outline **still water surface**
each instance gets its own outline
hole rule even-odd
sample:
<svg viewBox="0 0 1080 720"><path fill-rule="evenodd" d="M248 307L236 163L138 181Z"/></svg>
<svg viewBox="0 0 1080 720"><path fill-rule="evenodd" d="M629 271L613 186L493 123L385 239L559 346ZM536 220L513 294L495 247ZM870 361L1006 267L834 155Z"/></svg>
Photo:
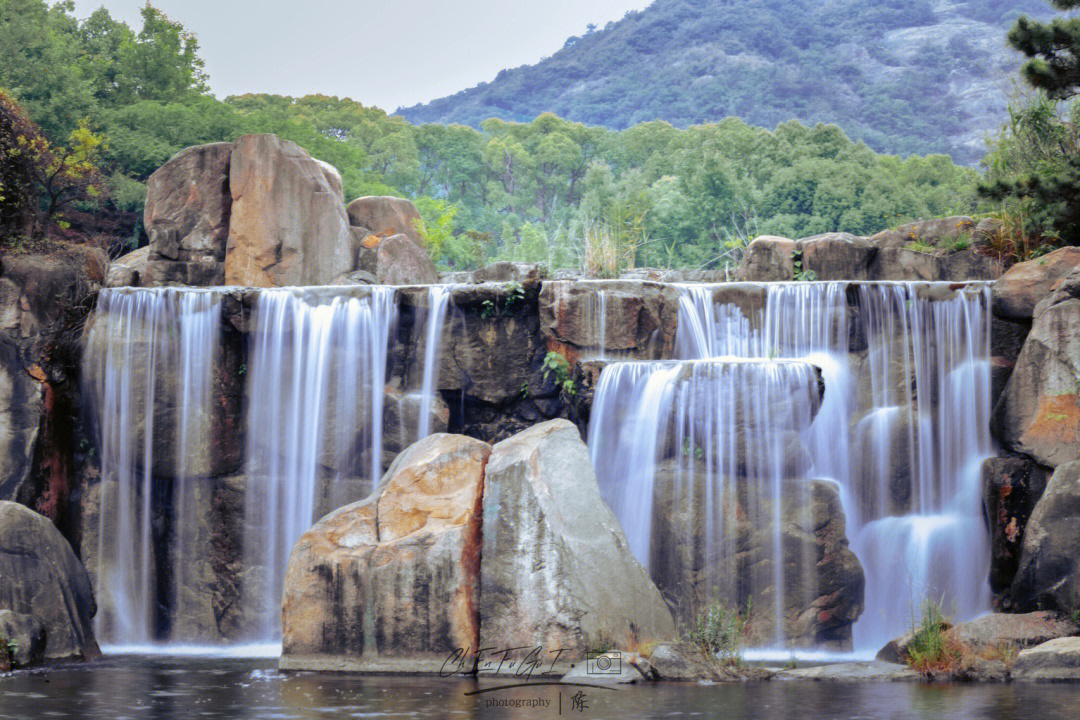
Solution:
<svg viewBox="0 0 1080 720"><path fill-rule="evenodd" d="M953 685L949 684L773 682L723 685L660 684L615 690L543 686L486 692L468 697L465 693L501 686L500 681L404 677L279 673L273 660L113 656L95 664L0 678L0 718L96 718L149 720L195 718L556 718L570 718L821 718L1036 718L1048 720L1080 717L1080 685ZM547 707L504 707L508 702L547 700ZM573 707L577 691L585 693L578 698L586 707Z"/></svg>

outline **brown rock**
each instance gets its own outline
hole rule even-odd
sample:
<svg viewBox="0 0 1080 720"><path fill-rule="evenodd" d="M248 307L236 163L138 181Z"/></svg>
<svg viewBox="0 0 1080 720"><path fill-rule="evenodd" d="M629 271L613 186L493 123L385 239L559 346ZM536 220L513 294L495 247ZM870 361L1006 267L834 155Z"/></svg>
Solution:
<svg viewBox="0 0 1080 720"><path fill-rule="evenodd" d="M119 257L110 264L105 285L110 288L121 287L148 287L152 283L147 271L147 264L152 248L148 245Z"/></svg>
<svg viewBox="0 0 1080 720"><path fill-rule="evenodd" d="M993 291L994 310L997 315L1016 320L1032 319L1037 302L1049 295L1055 284L1071 271L1080 267L1080 247L1064 247L1041 257L1014 265L995 283Z"/></svg>
<svg viewBox="0 0 1080 720"><path fill-rule="evenodd" d="M815 280L825 281L832 280L862 280L869 279L869 264L878 250L864 238L847 233L828 233L799 240L796 244L801 252L802 270L815 272Z"/></svg>
<svg viewBox="0 0 1080 720"><path fill-rule="evenodd" d="M399 456L373 494L365 500L339 509L319 521L295 546L288 567L283 605L283 643L282 668L296 669L437 672L454 649L476 650L480 632L477 605L480 555L480 509L485 465L491 449L487 444L462 436L435 434L415 444Z"/></svg>
<svg viewBox="0 0 1080 720"><path fill-rule="evenodd" d="M405 234L397 234L381 240L374 251L376 255L374 273L383 285L402 285L433 284L439 281L438 273L425 249L413 243Z"/></svg>
<svg viewBox="0 0 1080 720"><path fill-rule="evenodd" d="M426 240L417 227L417 222L422 222L421 217L415 206L409 200L388 196L366 196L354 200L348 204L347 211L350 224L368 229L373 234L384 238L399 234L403 234L417 246L421 248L426 247Z"/></svg>
<svg viewBox="0 0 1080 720"><path fill-rule="evenodd" d="M271 135L246 135L234 142L229 168L229 190L232 203L225 263L225 284L264 287L327 284L351 268L352 235L342 201L321 167L298 145Z"/></svg>
<svg viewBox="0 0 1080 720"><path fill-rule="evenodd" d="M745 281L762 282L792 280L795 272L793 254L797 249L797 243L791 239L775 236L759 236L748 245L737 272L737 279Z"/></svg>

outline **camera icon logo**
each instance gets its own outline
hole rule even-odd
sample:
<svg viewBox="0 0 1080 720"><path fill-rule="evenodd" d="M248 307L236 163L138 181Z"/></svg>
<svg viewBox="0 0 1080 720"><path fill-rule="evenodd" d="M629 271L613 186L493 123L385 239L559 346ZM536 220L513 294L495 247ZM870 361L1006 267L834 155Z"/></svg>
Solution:
<svg viewBox="0 0 1080 720"><path fill-rule="evenodd" d="M590 675L617 675L621 673L622 656L620 652L608 652L606 653L587 653L587 659L586 672Z"/></svg>

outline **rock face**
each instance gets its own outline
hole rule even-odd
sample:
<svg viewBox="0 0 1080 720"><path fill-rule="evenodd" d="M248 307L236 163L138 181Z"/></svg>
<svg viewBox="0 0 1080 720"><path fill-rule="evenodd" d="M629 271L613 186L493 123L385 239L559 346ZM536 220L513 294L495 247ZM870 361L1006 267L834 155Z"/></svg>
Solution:
<svg viewBox="0 0 1080 720"><path fill-rule="evenodd" d="M814 271L817 280L823 281L834 280L862 280L869 279L869 265L878 250L865 239L848 233L827 233L798 241L803 271Z"/></svg>
<svg viewBox="0 0 1080 720"><path fill-rule="evenodd" d="M361 227L377 237L386 238L400 234L404 235L419 248L426 248L426 240L418 228L418 224L422 223L421 216L413 204L405 199L387 196L368 196L355 199L347 207L348 218L350 225Z"/></svg>
<svg viewBox="0 0 1080 720"><path fill-rule="evenodd" d="M1048 609L1070 612L1080 606L1080 557L1075 549L1080 546L1080 523L1076 522L1080 514L1080 462L1072 462L1056 468L1026 527L1019 564L1010 592L1013 606L1021 610Z"/></svg>
<svg viewBox="0 0 1080 720"><path fill-rule="evenodd" d="M1080 247L1066 247L1054 251L1042 257L1016 264L1001 276L995 284L993 291L994 309L996 313L1003 317L1015 320L1032 320L1036 304L1049 294L1056 284L1070 272L1080 266Z"/></svg>
<svg viewBox="0 0 1080 720"><path fill-rule="evenodd" d="M149 259L152 247L148 245L123 255L110 263L105 286L110 288L123 287L148 287L153 284L147 271L147 263Z"/></svg>
<svg viewBox="0 0 1080 720"><path fill-rule="evenodd" d="M147 182L147 195L144 212L144 225L150 240L150 250L146 261L147 285L165 285L176 284L204 286L225 284L224 263L232 200L229 191L229 167L233 143L215 143L191 147L181 151L151 175Z"/></svg>
<svg viewBox="0 0 1080 720"><path fill-rule="evenodd" d="M484 470L491 448L487 444L460 436L437 434L420 441L400 455L370 498L341 508L321 520L298 541L289 560L283 605L283 654L280 667L296 669L437 672L455 648L475 651L480 635L478 609L481 498L484 486Z"/></svg>
<svg viewBox="0 0 1080 720"><path fill-rule="evenodd" d="M1080 636L1055 639L1023 651L1018 655L1012 670L1012 679L1020 681L1075 681L1080 679Z"/></svg>
<svg viewBox="0 0 1080 720"><path fill-rule="evenodd" d="M564 420L542 423L494 446L487 468L484 495L480 587L481 647L542 647L546 650L564 649L567 658L581 657L601 639L621 645L634 640L661 640L673 637L675 630L671 615L643 567L633 558L619 523L601 499L589 455L576 427Z"/></svg>
<svg viewBox="0 0 1080 720"><path fill-rule="evenodd" d="M19 504L0 500L0 608L35 618L44 628L46 640L43 658L51 660L76 658L91 659L100 655L92 630L92 619L97 610L88 575L68 543L52 523L44 517Z"/></svg>
<svg viewBox="0 0 1080 720"><path fill-rule="evenodd" d="M998 437L1011 450L1028 455L1044 466L1056 467L1080 458L1080 330L1080 282L1071 284L1071 275L1061 280L1062 286L1041 302L1034 322L1002 396L994 412Z"/></svg>
<svg viewBox="0 0 1080 720"><path fill-rule="evenodd" d="M412 241L405 234L397 234L383 239L376 239L372 241L379 243L373 248L363 248L360 252L360 268L373 274L378 280L379 284L392 285L410 285L431 284L439 282L438 273L426 251Z"/></svg>
<svg viewBox="0 0 1080 720"><path fill-rule="evenodd" d="M337 188L333 187L321 167L300 146L272 135L249 135L238 139L231 150L228 185L231 203L224 276L226 284L262 287L324 284L351 269L349 223Z"/></svg>
<svg viewBox="0 0 1080 720"><path fill-rule="evenodd" d="M1023 545L1025 531L1029 518L1046 487L1048 473L1031 460L1024 458L991 458L983 462L984 507L991 532L992 557L990 575L991 588L998 594L1009 588L1016 574Z"/></svg>
<svg viewBox="0 0 1080 720"><path fill-rule="evenodd" d="M12 668L21 668L39 664L44 660L46 644L45 629L41 622L34 617L2 609L0 613L0 671L5 670L3 661L8 660Z"/></svg>
<svg viewBox="0 0 1080 720"><path fill-rule="evenodd" d="M760 282L793 280L795 271L793 254L797 249L797 243L791 239L775 236L759 236L748 245L737 273L737 280Z"/></svg>

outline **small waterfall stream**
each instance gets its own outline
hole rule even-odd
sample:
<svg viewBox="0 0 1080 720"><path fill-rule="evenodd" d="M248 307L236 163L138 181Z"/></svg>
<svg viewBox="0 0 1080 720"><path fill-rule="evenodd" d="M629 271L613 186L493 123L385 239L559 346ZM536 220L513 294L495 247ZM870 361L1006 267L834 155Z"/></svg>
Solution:
<svg viewBox="0 0 1080 720"><path fill-rule="evenodd" d="M444 329L447 310L450 303L450 291L446 285L431 285L428 290L428 314L426 325L423 373L417 439L421 439L431 434L431 410L440 363L441 340Z"/></svg>

